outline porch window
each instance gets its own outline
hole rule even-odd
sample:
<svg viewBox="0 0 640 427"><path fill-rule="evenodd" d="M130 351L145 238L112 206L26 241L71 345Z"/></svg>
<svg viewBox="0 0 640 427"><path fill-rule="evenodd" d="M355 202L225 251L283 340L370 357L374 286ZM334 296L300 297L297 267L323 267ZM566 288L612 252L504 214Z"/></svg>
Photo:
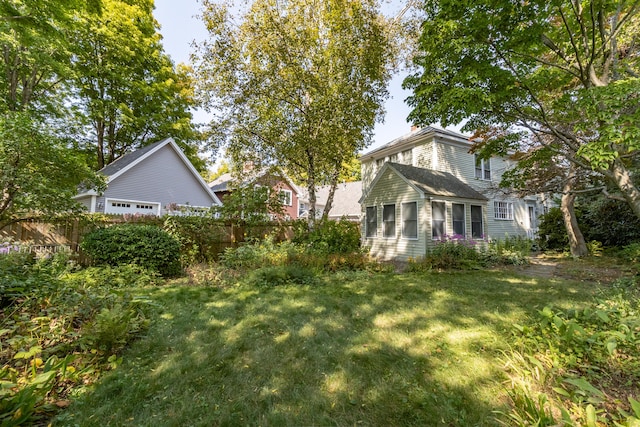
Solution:
<svg viewBox="0 0 640 427"><path fill-rule="evenodd" d="M443 238L445 234L445 202L432 202L431 206L432 208L432 238L435 240Z"/></svg>
<svg viewBox="0 0 640 427"><path fill-rule="evenodd" d="M514 210L512 202L496 201L494 203L494 218L500 220L514 220Z"/></svg>
<svg viewBox="0 0 640 427"><path fill-rule="evenodd" d="M411 202L407 203L402 203L402 213L403 223L402 236L405 238L411 238L415 239L418 237L417 224L418 223L417 216L417 202Z"/></svg>
<svg viewBox="0 0 640 427"><path fill-rule="evenodd" d="M465 236L465 204L460 204L452 203L452 219L453 231L454 235Z"/></svg>
<svg viewBox="0 0 640 427"><path fill-rule="evenodd" d="M485 180L491 180L491 174L490 159L481 159L477 154L474 155L475 165L475 178Z"/></svg>
<svg viewBox="0 0 640 427"><path fill-rule="evenodd" d="M374 206L366 208L366 238L372 238L377 236L377 208Z"/></svg>
<svg viewBox="0 0 640 427"><path fill-rule="evenodd" d="M383 205L383 237L395 237L396 233L395 210L395 204Z"/></svg>
<svg viewBox="0 0 640 427"><path fill-rule="evenodd" d="M479 238L477 239L483 238L484 233L483 230L483 223L482 206L478 206L472 205L471 208L471 218L472 234L472 238Z"/></svg>

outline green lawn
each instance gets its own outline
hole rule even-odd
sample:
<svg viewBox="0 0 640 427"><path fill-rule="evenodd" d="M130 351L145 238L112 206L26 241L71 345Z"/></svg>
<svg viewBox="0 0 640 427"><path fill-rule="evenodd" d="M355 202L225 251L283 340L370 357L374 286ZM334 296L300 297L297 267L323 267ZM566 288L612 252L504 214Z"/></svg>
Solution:
<svg viewBox="0 0 640 427"><path fill-rule="evenodd" d="M225 287L188 285L180 281L143 291L161 306L150 331L124 354L124 362L58 416L57 425L213 426L222 425L298 426L302 425L437 426L497 426L495 410L505 410L506 401L502 353L512 342L513 327L546 305L565 308L580 306L591 300L596 285L575 282L525 278L511 273L474 271L455 273L422 274L338 273L321 277L315 285L286 285L268 288L242 284Z"/></svg>

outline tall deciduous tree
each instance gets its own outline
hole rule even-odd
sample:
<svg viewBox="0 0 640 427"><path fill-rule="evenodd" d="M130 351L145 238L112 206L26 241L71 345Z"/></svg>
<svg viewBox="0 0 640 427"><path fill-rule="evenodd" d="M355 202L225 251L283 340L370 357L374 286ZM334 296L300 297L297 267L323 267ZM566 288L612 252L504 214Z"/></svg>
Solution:
<svg viewBox="0 0 640 427"><path fill-rule="evenodd" d="M27 111L44 113L59 113L61 84L69 77L71 57L68 40L68 32L73 22L72 17L74 13L89 10L99 10L100 0L82 1L70 0L66 1L32 0L17 1L13 0L0 0L0 111Z"/></svg>
<svg viewBox="0 0 640 427"><path fill-rule="evenodd" d="M84 185L88 188L102 189L104 184L102 178L93 173L79 154L68 148L66 144L52 132L42 125L34 121L27 112L6 112L0 116L0 229L11 223L23 220L34 214L54 214L66 211L80 210L80 205L71 198L78 193L78 185Z"/></svg>
<svg viewBox="0 0 640 427"><path fill-rule="evenodd" d="M190 109L194 104L192 83L187 68L183 66L175 67L171 60L163 51L159 30L159 25L152 15L153 0L105 0L99 13L78 15L74 38L74 56L75 84L80 107L80 116L91 124L86 136L88 145L93 147L97 167L101 168L127 152L165 137L172 137L180 144L192 161L202 169L202 162L197 159L197 143L200 137L193 124Z"/></svg>
<svg viewBox="0 0 640 427"><path fill-rule="evenodd" d="M487 150L498 152L520 148L518 132L525 131L538 145L561 155L578 169L594 171L615 184L620 195L640 218L640 189L637 175L631 174L630 165L640 154L640 64L639 21L640 0L616 0L602 1L570 0L491 1L427 0L425 4L426 18L420 43L421 54L415 60L422 71L406 79L405 86L415 90L408 103L414 108L410 116L418 125L438 121L445 125L468 119L465 130L499 128L498 137L484 140Z"/></svg>
<svg viewBox="0 0 640 427"><path fill-rule="evenodd" d="M202 17L210 34L209 39L200 45L195 58L200 94L205 105L221 111L218 118L211 123L212 139L216 145L226 147L235 164L247 162L277 164L293 175L304 179L310 198L310 221L315 219L316 185L331 184L334 191L344 164L370 142L375 121L381 117L383 101L386 97L391 53L383 19L374 0L255 0L238 21L227 6L206 0ZM327 212L331 207L329 202L325 208Z"/></svg>

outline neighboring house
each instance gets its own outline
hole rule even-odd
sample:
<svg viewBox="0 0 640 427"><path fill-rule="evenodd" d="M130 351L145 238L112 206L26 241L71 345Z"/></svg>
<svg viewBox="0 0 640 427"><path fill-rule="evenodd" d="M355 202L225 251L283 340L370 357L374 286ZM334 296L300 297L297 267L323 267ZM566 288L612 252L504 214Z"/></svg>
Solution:
<svg viewBox="0 0 640 427"><path fill-rule="evenodd" d="M362 165L363 194L360 200L362 216L363 241L374 256L385 259L404 259L426 255L427 249L443 238L486 240L503 238L507 235L534 237L537 230L537 216L544 212L546 200L541 195L522 198L498 188L503 173L513 165L508 159L494 157L484 161L469 152L472 145L468 137L457 133L432 127L416 130L360 157Z"/></svg>
<svg viewBox="0 0 640 427"><path fill-rule="evenodd" d="M359 201L362 195L362 181L348 182L338 184L335 191L332 205L327 218L333 220L346 219L359 222L361 219L361 209ZM329 194L330 186L322 186L317 189L316 194L317 201L316 208L318 211L318 217L321 216L327 201ZM308 204L305 209L308 210Z"/></svg>
<svg viewBox="0 0 640 427"><path fill-rule="evenodd" d="M234 187L251 187L259 186L268 187L273 191L277 191L280 195L280 199L283 205L283 213L286 219L296 219L299 217L300 189L285 174L278 172L273 172L265 170L256 171L248 166L243 172L243 181L238 183L235 178L231 173L226 173L209 183L210 188L223 203L225 198L232 192Z"/></svg>
<svg viewBox="0 0 640 427"><path fill-rule="evenodd" d="M74 198L85 206L89 212L111 214L145 214L149 215L180 214L197 210L207 210L214 205L221 205L220 201L202 178L182 151L170 137L121 157L99 171L107 177L107 188L102 195L92 190L82 192Z"/></svg>

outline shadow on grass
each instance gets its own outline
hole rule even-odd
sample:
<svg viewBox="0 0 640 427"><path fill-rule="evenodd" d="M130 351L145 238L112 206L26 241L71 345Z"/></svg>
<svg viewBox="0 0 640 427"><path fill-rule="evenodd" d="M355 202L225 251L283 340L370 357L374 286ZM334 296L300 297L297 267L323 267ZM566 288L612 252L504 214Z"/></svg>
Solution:
<svg viewBox="0 0 640 427"><path fill-rule="evenodd" d="M241 285L225 289L174 286L149 291L164 308L148 336L134 345L125 356L125 363L62 414L57 424L150 425L160 426L209 425L347 425L496 426L493 410L504 409L501 351L508 348L512 326L546 304L573 305L589 300L589 292L569 283L527 279L500 273L477 272L424 275L340 274L326 277L318 286L286 286L263 288Z"/></svg>

